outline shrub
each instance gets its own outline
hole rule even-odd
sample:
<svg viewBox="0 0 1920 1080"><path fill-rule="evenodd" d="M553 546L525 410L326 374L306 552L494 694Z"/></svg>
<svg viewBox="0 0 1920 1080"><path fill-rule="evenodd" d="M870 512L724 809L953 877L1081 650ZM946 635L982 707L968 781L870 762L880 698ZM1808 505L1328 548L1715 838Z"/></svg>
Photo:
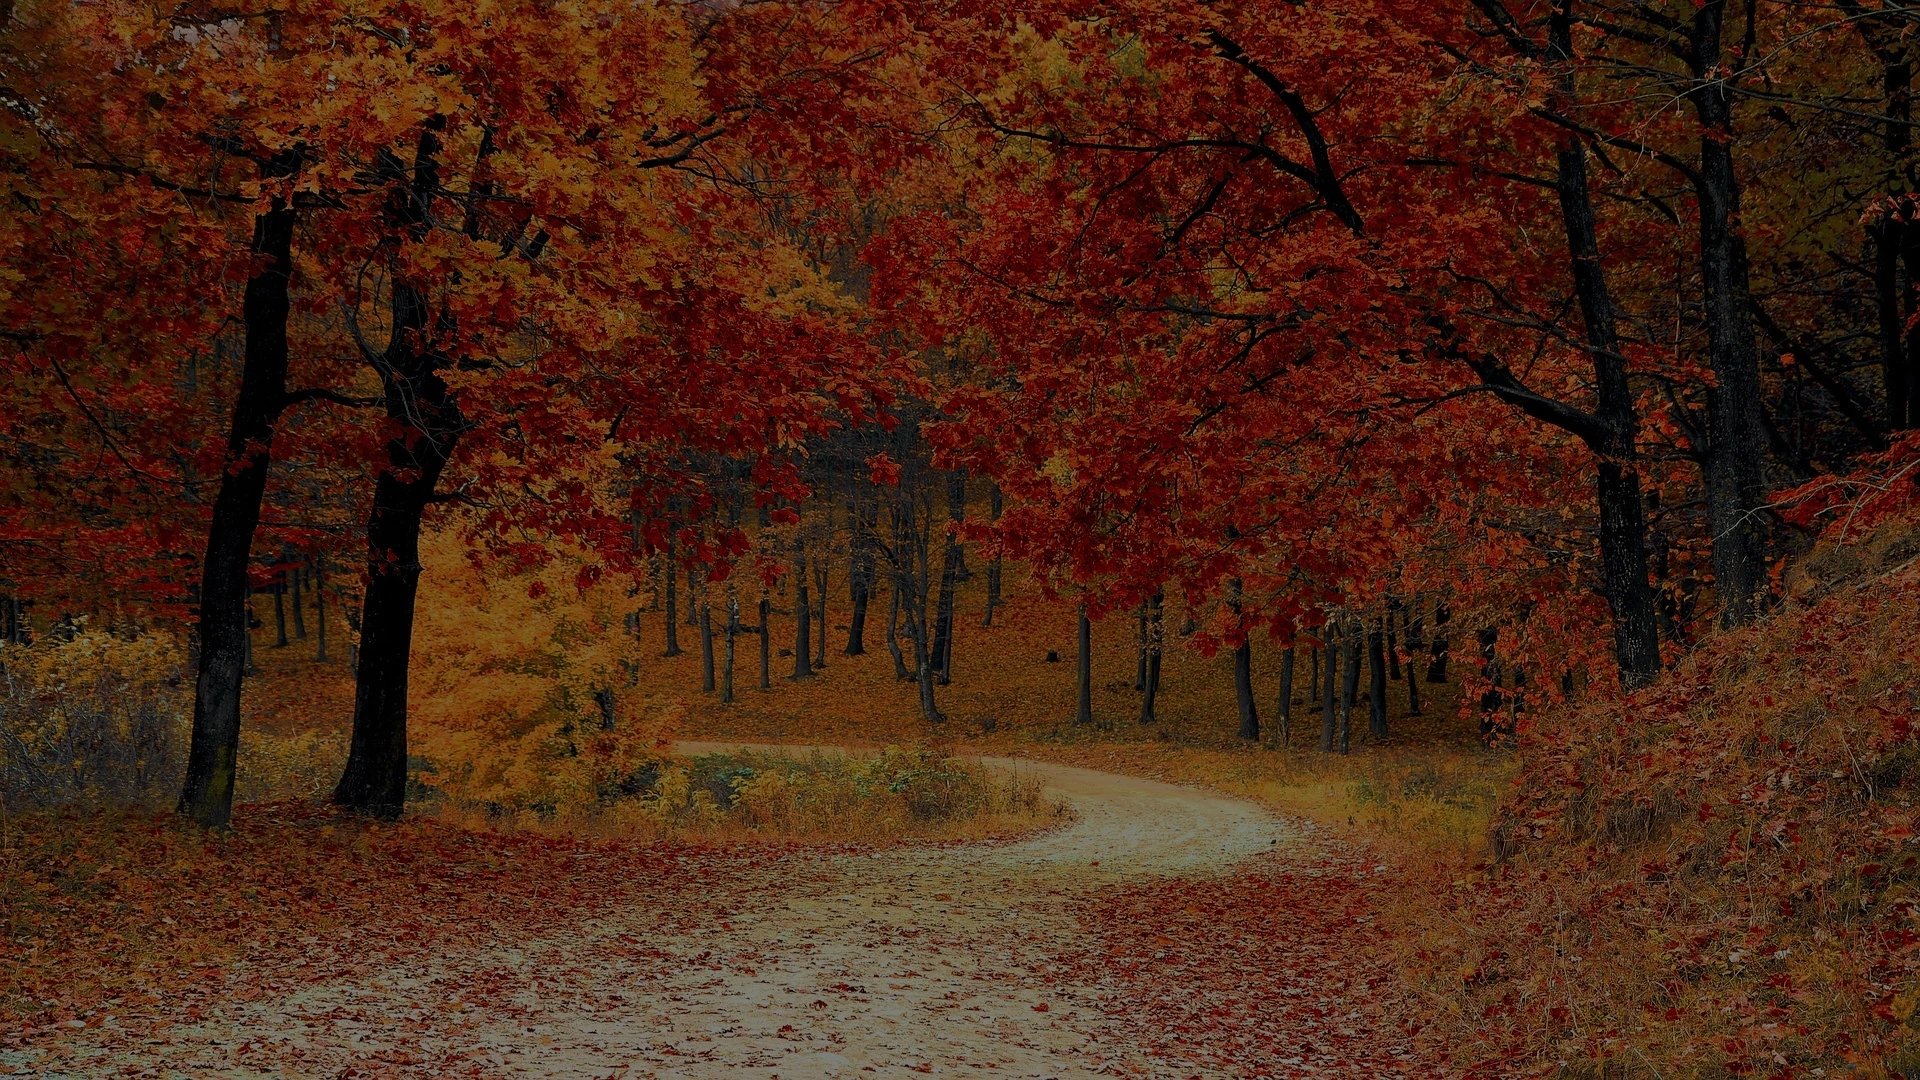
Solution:
<svg viewBox="0 0 1920 1080"><path fill-rule="evenodd" d="M183 773L192 686L184 674L185 656L177 641L149 633L130 638L83 629L67 641L53 636L30 645L0 644L0 801L9 812L30 808L75 805L153 806L172 797Z"/></svg>

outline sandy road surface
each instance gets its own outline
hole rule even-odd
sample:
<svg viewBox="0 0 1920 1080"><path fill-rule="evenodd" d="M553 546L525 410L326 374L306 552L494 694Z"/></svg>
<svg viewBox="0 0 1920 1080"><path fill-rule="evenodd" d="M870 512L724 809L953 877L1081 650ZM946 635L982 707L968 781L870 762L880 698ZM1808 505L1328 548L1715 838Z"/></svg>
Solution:
<svg viewBox="0 0 1920 1080"><path fill-rule="evenodd" d="M833 856L785 879L776 871L761 893L729 899L726 916L702 925L663 930L659 912L628 910L540 940L480 941L353 982L328 983L243 1004L171 1029L164 1050L77 1048L60 1075L289 1076L472 1075L476 1076L805 1078L932 1075L1020 1077L1195 1076L1192 1065L1150 1059L1102 1018L1094 989L1061 979L1048 960L1082 933L1068 907L1101 888L1141 874L1203 875L1270 848L1289 836L1285 823L1250 804L1167 784L1041 763L997 761L1036 775L1078 812L1073 824L1027 841ZM731 744L687 744L695 751Z"/></svg>

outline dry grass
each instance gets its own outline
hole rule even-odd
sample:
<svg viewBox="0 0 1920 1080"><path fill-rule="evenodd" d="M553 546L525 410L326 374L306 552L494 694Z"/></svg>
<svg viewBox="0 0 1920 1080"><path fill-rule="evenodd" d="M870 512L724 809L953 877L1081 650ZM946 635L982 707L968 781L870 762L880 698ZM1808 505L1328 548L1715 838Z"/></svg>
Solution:
<svg viewBox="0 0 1920 1080"><path fill-rule="evenodd" d="M426 809L436 817L478 828L526 830L636 839L660 839L723 844L776 839L783 842L881 844L911 840L953 841L1003 838L1033 831L1067 820L1069 808L1044 798L1035 778L1010 775L937 748L924 746L847 754L752 748L654 758L604 784L596 801L517 813L440 798Z"/></svg>

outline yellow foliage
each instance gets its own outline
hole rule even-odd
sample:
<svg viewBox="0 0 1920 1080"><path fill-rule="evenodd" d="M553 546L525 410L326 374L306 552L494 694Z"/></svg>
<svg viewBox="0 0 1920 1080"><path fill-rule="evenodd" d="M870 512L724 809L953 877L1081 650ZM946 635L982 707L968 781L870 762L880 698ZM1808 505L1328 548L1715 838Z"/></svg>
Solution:
<svg viewBox="0 0 1920 1080"><path fill-rule="evenodd" d="M184 676L185 651L175 638L145 632L129 637L85 628L84 622L71 639L55 634L30 645L0 644L0 798L8 807L70 803L147 803L178 780L191 702L191 681Z"/></svg>
<svg viewBox="0 0 1920 1080"><path fill-rule="evenodd" d="M510 811L533 809L546 813L595 805L607 788L662 757L669 710L644 700L629 690L637 652L622 623L628 600L626 584L603 577L581 588L579 572L586 560L564 550L539 571L508 577L465 561L453 536L432 539L426 561L437 570L426 578L418 611L410 695L410 739L421 780L458 802ZM612 727L607 729L601 695L611 695Z"/></svg>

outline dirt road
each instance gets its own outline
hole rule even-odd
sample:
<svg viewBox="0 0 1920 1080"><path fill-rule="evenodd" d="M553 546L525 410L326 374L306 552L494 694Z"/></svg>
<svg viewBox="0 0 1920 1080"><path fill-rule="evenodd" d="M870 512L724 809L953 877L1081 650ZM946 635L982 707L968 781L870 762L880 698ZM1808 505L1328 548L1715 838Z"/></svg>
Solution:
<svg viewBox="0 0 1920 1080"><path fill-rule="evenodd" d="M1162 783L1052 765L1006 761L998 764L1035 774L1078 814L1071 825L1023 842L831 855L772 875L758 895L727 898L722 917L676 926L659 911L629 910L538 941L476 941L355 982L337 981L244 1003L172 1028L160 1061L124 1047L68 1057L65 1075L284 1076L472 1075L476 1076L813 1078L922 1075L1030 1077L1193 1076L1204 1070L1151 1057L1097 1008L1098 992L1051 961L1084 936L1072 907L1104 889L1147 875L1203 876L1286 842L1289 826L1248 803Z"/></svg>

